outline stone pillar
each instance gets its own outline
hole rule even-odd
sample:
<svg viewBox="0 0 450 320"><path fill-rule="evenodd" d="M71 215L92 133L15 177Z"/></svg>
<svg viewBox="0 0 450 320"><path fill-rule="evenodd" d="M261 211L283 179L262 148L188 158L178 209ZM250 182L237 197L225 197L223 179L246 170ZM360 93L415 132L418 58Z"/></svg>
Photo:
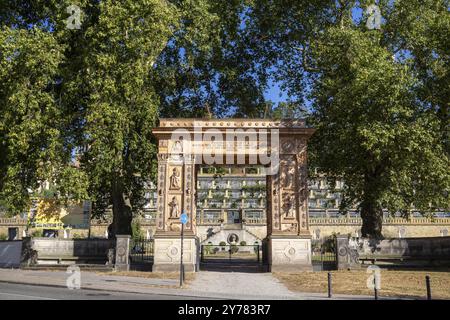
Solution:
<svg viewBox="0 0 450 320"><path fill-rule="evenodd" d="M336 240L336 251L337 259L336 257L337 269L340 270L355 269L360 268L359 260L358 259L359 257L357 245L350 241L347 235L337 235Z"/></svg>
<svg viewBox="0 0 450 320"><path fill-rule="evenodd" d="M37 263L38 254L36 250L33 249L33 242L32 237L23 237L22 240L21 256L21 260L20 263L21 267L28 267L32 265L36 265Z"/></svg>
<svg viewBox="0 0 450 320"><path fill-rule="evenodd" d="M339 270L343 270L348 269L349 265L348 258L348 254L347 250L348 246L348 236L346 235L337 235L336 238L336 252L337 256L336 259L337 269Z"/></svg>
<svg viewBox="0 0 450 320"><path fill-rule="evenodd" d="M172 234L161 234L155 235L154 252L154 259L155 259L152 271L155 272L177 272L180 270L181 248L181 239L180 235L176 236ZM197 271L198 241L197 237L191 234L189 234L184 236L183 247L183 264L186 272L193 272Z"/></svg>
<svg viewBox="0 0 450 320"><path fill-rule="evenodd" d="M116 247L115 270L118 271L129 271L129 256L130 240L131 236L129 235L116 235Z"/></svg>
<svg viewBox="0 0 450 320"><path fill-rule="evenodd" d="M195 228L196 212L194 195L195 191L195 162L193 156L184 152L187 146L181 139L178 140L171 136L160 136L159 141L158 168L158 211L157 228L154 237L154 260L153 271L178 271L181 254L180 248L181 240L181 228L180 215L184 211L188 214L189 220L184 227L183 259L185 266L185 271L195 271L197 263L197 251L198 242L195 233Z"/></svg>
<svg viewBox="0 0 450 320"><path fill-rule="evenodd" d="M280 164L278 173L268 177L268 262L270 271L280 271L293 272L305 270L312 270L311 253L311 236L309 230L307 207L307 171L306 148L306 137L280 135Z"/></svg>

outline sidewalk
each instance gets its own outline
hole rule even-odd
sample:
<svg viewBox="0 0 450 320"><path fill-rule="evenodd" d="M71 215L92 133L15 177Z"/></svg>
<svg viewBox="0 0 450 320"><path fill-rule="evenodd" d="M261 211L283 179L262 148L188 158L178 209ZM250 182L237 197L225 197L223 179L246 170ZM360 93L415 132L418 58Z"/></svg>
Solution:
<svg viewBox="0 0 450 320"><path fill-rule="evenodd" d="M269 300L284 300L289 299L296 300L327 299L326 294L310 293L295 293L290 291L269 273L244 273L198 272L194 280L184 288L178 288L179 280L144 278L140 277L120 276L101 274L85 271L81 271L81 288L109 291L135 293L169 295L177 295L195 298L224 299ZM35 271L15 269L0 269L0 290L2 282L45 286L66 287L66 281L70 274L60 271ZM369 299L373 301L373 297L365 296L334 295L332 299Z"/></svg>

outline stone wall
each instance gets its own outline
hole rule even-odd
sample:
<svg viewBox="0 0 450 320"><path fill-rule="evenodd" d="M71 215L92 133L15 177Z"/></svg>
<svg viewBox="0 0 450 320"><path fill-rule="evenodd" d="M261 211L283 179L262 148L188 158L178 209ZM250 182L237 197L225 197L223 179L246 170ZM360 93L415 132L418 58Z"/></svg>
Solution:
<svg viewBox="0 0 450 320"><path fill-rule="evenodd" d="M431 237L409 238L392 238L380 240L361 238L350 238L341 235L337 237L338 269L342 269L358 267L365 264L370 264L396 266L446 266L450 265L450 237Z"/></svg>
<svg viewBox="0 0 450 320"><path fill-rule="evenodd" d="M218 233L223 229L225 234L232 233L236 233L234 229L229 229L222 227L219 225L199 225L196 229L197 236L199 237L200 242L206 241L208 237L210 237ZM248 231L250 241L263 240L267 235L267 225L254 225L246 224L239 232L244 230ZM254 244L241 237L242 239L239 241L243 240L247 242L247 244ZM219 242L215 243L213 239L213 244L218 244Z"/></svg>
<svg viewBox="0 0 450 320"><path fill-rule="evenodd" d="M16 241L0 241L0 268L16 268L20 266L21 253L22 245L22 240Z"/></svg>
<svg viewBox="0 0 450 320"><path fill-rule="evenodd" d="M73 257L78 257L82 260L97 261L104 264L107 260L108 249L114 248L115 244L114 240L100 239L70 239L48 238L31 238L31 249L37 251L37 264L45 264L60 263L60 260L69 260Z"/></svg>
<svg viewBox="0 0 450 320"><path fill-rule="evenodd" d="M436 237L448 235L450 234L450 218L437 218L433 219L427 218L412 218L408 220L403 218L385 218L383 222L383 227L382 232L384 237L389 238ZM343 217L339 218L310 218L310 231L314 239L326 237L335 234L350 235L354 237L358 237L361 236L361 228L362 222L360 218L348 218Z"/></svg>
<svg viewBox="0 0 450 320"><path fill-rule="evenodd" d="M422 218L413 218L410 220L399 218L386 218L383 223L383 235L387 238L393 238L402 237L406 238L415 237L434 237L450 235L450 218L438 218L434 219ZM357 218L310 218L309 219L310 232L315 240L318 232L320 238L329 236L333 234L339 234L355 236L360 236L361 224L361 219ZM8 227L18 227L18 239L22 238L23 232L26 228L26 220L13 218L0 218L0 234L8 235ZM109 223L92 221L90 228L90 236L96 238L105 238ZM267 226L247 224L245 228L259 238L264 239L267 234ZM140 224L141 231L144 237L151 237L155 234L156 227L154 223L142 221ZM221 225L198 225L196 231L201 241L205 239L210 229L217 229ZM89 233L89 229L71 229L69 233L71 238L87 238ZM60 230L59 237L63 239L63 230ZM28 231L33 232L34 228Z"/></svg>

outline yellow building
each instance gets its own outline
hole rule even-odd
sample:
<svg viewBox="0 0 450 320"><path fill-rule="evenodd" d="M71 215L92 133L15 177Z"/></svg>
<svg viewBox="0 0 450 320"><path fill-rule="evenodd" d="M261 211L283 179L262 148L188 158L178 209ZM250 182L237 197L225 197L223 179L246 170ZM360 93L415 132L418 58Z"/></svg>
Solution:
<svg viewBox="0 0 450 320"><path fill-rule="evenodd" d="M69 237L71 230L86 230L86 234L89 229L91 209L90 201L83 201L82 203L76 202L69 203L66 205L58 203L55 199L47 198L36 198L34 200L28 216L28 222L32 230L31 234L37 234L41 233L45 236L55 236Z"/></svg>

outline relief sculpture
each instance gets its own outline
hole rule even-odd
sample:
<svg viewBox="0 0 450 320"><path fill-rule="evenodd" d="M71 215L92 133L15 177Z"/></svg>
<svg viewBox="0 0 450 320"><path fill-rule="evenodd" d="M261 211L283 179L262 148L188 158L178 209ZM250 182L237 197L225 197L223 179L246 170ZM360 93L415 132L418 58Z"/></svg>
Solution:
<svg viewBox="0 0 450 320"><path fill-rule="evenodd" d="M173 168L172 174L170 177L170 181L169 188L172 190L180 190L181 186L180 185L180 173L178 169L177 168Z"/></svg>

